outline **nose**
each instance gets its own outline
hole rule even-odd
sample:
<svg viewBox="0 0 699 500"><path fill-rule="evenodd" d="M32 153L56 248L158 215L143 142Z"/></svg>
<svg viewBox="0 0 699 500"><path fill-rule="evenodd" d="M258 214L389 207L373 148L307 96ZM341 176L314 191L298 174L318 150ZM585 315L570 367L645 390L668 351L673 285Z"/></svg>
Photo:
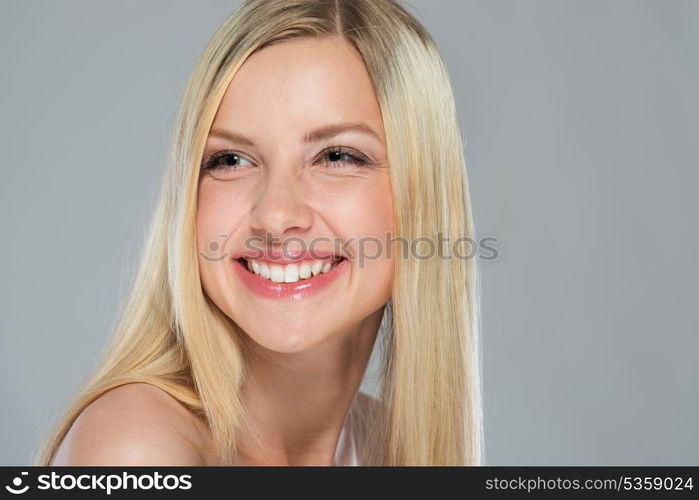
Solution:
<svg viewBox="0 0 699 500"><path fill-rule="evenodd" d="M282 238L296 232L303 232L310 228L312 221L312 213L303 195L303 188L293 169L279 168L270 170L261 183L259 194L251 214L250 226L252 231L258 235L265 235L277 238Z"/></svg>

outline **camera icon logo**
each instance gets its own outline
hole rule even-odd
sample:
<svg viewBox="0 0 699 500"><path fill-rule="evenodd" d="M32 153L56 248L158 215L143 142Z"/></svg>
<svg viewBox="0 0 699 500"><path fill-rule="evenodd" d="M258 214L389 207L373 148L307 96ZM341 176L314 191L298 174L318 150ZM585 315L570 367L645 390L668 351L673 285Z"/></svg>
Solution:
<svg viewBox="0 0 699 500"><path fill-rule="evenodd" d="M12 486L7 485L5 486L6 490L13 494L23 494L29 489L29 485L25 485L22 489L21 487L23 478L21 476L27 476L29 472L21 472L21 475L12 479Z"/></svg>

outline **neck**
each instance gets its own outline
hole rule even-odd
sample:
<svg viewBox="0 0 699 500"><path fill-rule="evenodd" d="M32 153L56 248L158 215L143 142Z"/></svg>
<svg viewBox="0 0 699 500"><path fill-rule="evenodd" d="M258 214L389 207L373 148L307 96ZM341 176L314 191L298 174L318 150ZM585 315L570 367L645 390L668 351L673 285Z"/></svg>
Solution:
<svg viewBox="0 0 699 500"><path fill-rule="evenodd" d="M239 464L297 465L332 465L336 447L344 421L362 381L375 341L383 312L382 307L363 321L351 331L338 335L307 351L292 354L273 352L249 341L245 351L246 376L241 395L248 414L248 427L243 431L238 448Z"/></svg>

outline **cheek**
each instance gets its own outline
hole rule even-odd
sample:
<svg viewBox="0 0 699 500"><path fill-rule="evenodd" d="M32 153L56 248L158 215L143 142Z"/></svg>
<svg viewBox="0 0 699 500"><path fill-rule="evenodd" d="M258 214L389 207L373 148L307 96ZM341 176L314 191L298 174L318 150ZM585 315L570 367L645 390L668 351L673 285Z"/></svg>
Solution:
<svg viewBox="0 0 699 500"><path fill-rule="evenodd" d="M212 190L200 185L197 197L196 230L198 252L210 250L208 245L216 239L216 227L220 225L220 212L215 208L220 204Z"/></svg>
<svg viewBox="0 0 699 500"><path fill-rule="evenodd" d="M224 304L225 291L228 287L228 277L230 273L228 253L228 242L236 227L241 226L239 205L234 203L235 197L231 195L230 190L221 189L221 183L203 183L198 187L196 219L196 231L197 253L199 261L199 271L202 285L207 294L220 306Z"/></svg>
<svg viewBox="0 0 699 500"><path fill-rule="evenodd" d="M367 192L363 203L364 209L358 210L355 216L355 223L359 232L363 233L357 252L359 259L359 272L364 275L363 281L369 285L369 289L375 290L375 299L381 305L390 298L393 275L393 256L389 247L390 241L393 236L393 203L390 183L386 179L385 182L377 183Z"/></svg>
<svg viewBox="0 0 699 500"><path fill-rule="evenodd" d="M393 261L395 257L388 245L393 235L393 201L390 181L386 175L355 179L335 184L327 183L322 196L316 196L320 203L315 208L317 213L321 213L332 231L346 242L350 242L348 246L354 259L354 270L361 296L356 299L372 309L384 303L390 296L393 273Z"/></svg>
<svg viewBox="0 0 699 500"><path fill-rule="evenodd" d="M346 179L336 182L327 182L322 185L317 185L314 190L310 193L315 205L314 210L323 217L332 230L343 237L357 239L365 237L384 237L385 233L393 231L393 208L391 186L387 171L376 175Z"/></svg>
<svg viewBox="0 0 699 500"><path fill-rule="evenodd" d="M226 189L225 183L210 183L202 182L198 189L196 223L196 231L198 250L208 252L212 251L210 247L214 242L222 246L233 228L241 226L241 211L240 207L244 205L244 201L238 193L232 193L230 189Z"/></svg>
<svg viewBox="0 0 699 500"><path fill-rule="evenodd" d="M359 211L355 217L356 230L358 237L355 253L358 257L359 272L363 274L363 281L369 285L369 289L376 290L382 301L388 300L393 276L393 262L394 256L390 247L390 241L393 236L393 212L392 197L384 192L380 192L367 200L366 207L371 209Z"/></svg>

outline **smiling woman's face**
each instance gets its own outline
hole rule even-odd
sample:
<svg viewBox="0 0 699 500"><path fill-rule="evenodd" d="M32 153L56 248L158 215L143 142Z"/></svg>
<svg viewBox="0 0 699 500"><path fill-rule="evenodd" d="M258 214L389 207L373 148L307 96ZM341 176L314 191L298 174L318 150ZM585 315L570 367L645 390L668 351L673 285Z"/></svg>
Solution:
<svg viewBox="0 0 699 500"><path fill-rule="evenodd" d="M259 345L277 352L299 352L333 338L352 334L369 317L374 317L390 297L393 264L386 250L386 235L393 233L392 195L381 114L371 81L359 54L348 44L336 40L303 38L268 46L248 58L231 81L218 110L206 144L198 193L197 236L202 284L207 295Z"/></svg>

